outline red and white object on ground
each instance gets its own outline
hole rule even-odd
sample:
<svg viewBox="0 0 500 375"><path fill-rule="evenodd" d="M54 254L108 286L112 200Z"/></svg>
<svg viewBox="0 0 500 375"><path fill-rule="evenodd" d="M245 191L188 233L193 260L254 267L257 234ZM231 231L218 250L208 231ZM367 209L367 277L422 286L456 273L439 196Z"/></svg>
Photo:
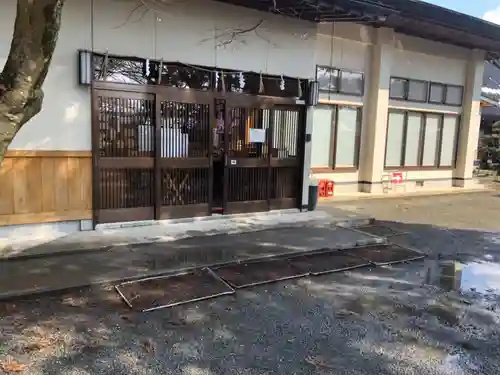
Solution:
<svg viewBox="0 0 500 375"><path fill-rule="evenodd" d="M392 175L392 183L395 184L402 184L403 182L403 173L401 172L393 172Z"/></svg>
<svg viewBox="0 0 500 375"><path fill-rule="evenodd" d="M327 195L326 184L327 186L327 180L319 180L318 183L318 193L319 197L326 197Z"/></svg>
<svg viewBox="0 0 500 375"><path fill-rule="evenodd" d="M333 197L334 195L334 181L325 179L321 180L318 180L318 196L321 198Z"/></svg>
<svg viewBox="0 0 500 375"><path fill-rule="evenodd" d="M330 180L327 180L326 185L326 193L327 197L333 197L334 195L334 181Z"/></svg>

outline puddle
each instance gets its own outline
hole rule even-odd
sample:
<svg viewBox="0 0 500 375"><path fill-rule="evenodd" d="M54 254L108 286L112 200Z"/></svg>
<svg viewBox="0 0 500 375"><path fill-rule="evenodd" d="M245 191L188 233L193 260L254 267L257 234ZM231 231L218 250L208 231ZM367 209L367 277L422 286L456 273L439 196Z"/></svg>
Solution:
<svg viewBox="0 0 500 375"><path fill-rule="evenodd" d="M500 264L487 261L464 262L452 261L433 261L428 264L426 283L430 284L437 285L446 290L456 290L466 292L476 292L482 294L491 294L500 295Z"/></svg>
<svg viewBox="0 0 500 375"><path fill-rule="evenodd" d="M495 245L500 245L500 235L496 234L489 234L484 236L485 240L490 242L491 243Z"/></svg>

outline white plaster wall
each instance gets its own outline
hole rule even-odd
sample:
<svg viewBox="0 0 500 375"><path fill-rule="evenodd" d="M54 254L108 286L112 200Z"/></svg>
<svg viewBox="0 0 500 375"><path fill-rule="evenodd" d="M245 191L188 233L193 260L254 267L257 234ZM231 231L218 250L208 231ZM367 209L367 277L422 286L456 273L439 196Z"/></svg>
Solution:
<svg viewBox="0 0 500 375"><path fill-rule="evenodd" d="M313 176L318 180L331 180L335 182L334 191L334 196L341 194L351 194L359 192L358 184L359 174L356 170L356 172L324 173L317 173Z"/></svg>
<svg viewBox="0 0 500 375"><path fill-rule="evenodd" d="M211 1L201 0L193 0L186 2L174 2L170 5L160 8L155 15L152 11L142 18L140 12L124 24L138 1L130 0L119 3L108 0L96 1L95 32L95 49L99 51L109 50L110 53L154 58L203 65L273 74L283 74L296 77L309 78L314 77L314 62L311 58L314 54L316 29L313 23L295 20ZM236 38L229 45L216 47L218 43L232 39L229 31L249 29L262 20L262 25L254 32L246 33Z"/></svg>
<svg viewBox="0 0 500 375"><path fill-rule="evenodd" d="M320 101L324 104L331 104L355 106L361 106L366 105L367 95L369 88L370 65L372 36L373 37L371 28L353 23L339 23L334 27L330 24L322 24L318 25L318 31L316 53L316 64L354 71L363 72L365 81L364 97L357 96L327 93L320 93ZM359 174L357 171L352 173L318 173L313 175L317 179L328 179L338 183L335 187L335 194L355 193L359 190L358 185ZM366 116L362 115L362 127L364 126Z"/></svg>
<svg viewBox="0 0 500 375"><path fill-rule="evenodd" d="M344 183L350 182L357 183L358 181L359 174L356 170L355 172L340 172L324 173L320 173L316 175L315 175L317 179L326 179L331 180L335 182Z"/></svg>
<svg viewBox="0 0 500 375"><path fill-rule="evenodd" d="M333 24L331 23L322 23L318 24L317 30L319 34L327 36L333 36L338 38L360 42L367 44L373 44L373 28L361 24L344 22L343 22Z"/></svg>
<svg viewBox="0 0 500 375"><path fill-rule="evenodd" d="M387 193L397 193L406 192L408 193L422 191L428 191L444 189L451 189L453 186L453 170L429 170L427 171L424 170L420 171L411 171L403 172L405 180L401 185L394 185ZM423 183L423 185L417 184L417 181ZM384 173L392 173L388 171Z"/></svg>
<svg viewBox="0 0 500 375"><path fill-rule="evenodd" d="M391 75L399 77L417 79L452 84L461 85L465 85L465 79L468 51L465 49L445 44L408 36L400 34L396 34L394 44L395 48L393 58Z"/></svg>
<svg viewBox="0 0 500 375"><path fill-rule="evenodd" d="M192 0L188 2L177 2L154 13L133 12L138 0L96 0L93 18L90 0L67 0L64 7L60 35L50 70L44 85L45 100L42 112L23 127L11 144L10 149L50 150L91 150L90 109L90 97L88 88L80 87L77 81L77 49L94 49L95 51L113 54L153 58L226 68L313 79L315 72L316 24L295 20L205 0ZM4 36L12 34L13 21L15 17L15 0L4 0L0 6L0 29ZM216 48L215 36L222 36L219 41L227 40L227 31L252 27L261 20L265 20L256 32L250 32L235 40L225 48ZM0 38L0 63L4 62L10 46L10 38ZM94 27L92 40L92 18Z"/></svg>
<svg viewBox="0 0 500 375"><path fill-rule="evenodd" d="M393 194L406 192L408 193L420 191L428 191L453 188L453 170L423 170L421 171L411 171L403 172L406 180L400 185L393 185L391 189L387 190L386 193ZM359 177L359 172L339 173L317 173L313 175L318 180L327 179L336 182L334 196L345 195L356 195L359 191L358 181ZM384 171L382 175L389 175L393 172L399 171ZM416 181L423 181L424 186L418 186Z"/></svg>
<svg viewBox="0 0 500 375"><path fill-rule="evenodd" d="M392 42L394 47L391 75L410 78L461 85L465 84L465 78L467 62L469 51L463 48L396 33ZM364 72L367 80L371 63L370 49L374 41L374 29L366 26L347 23L339 23L333 27L329 24L319 24L318 29L316 59L316 64Z"/></svg>
<svg viewBox="0 0 500 375"><path fill-rule="evenodd" d="M334 29L330 24L320 24L318 28L316 55L316 64L366 73L369 63L369 57L368 50L371 39L370 31L368 27L352 24L337 24Z"/></svg>
<svg viewBox="0 0 500 375"><path fill-rule="evenodd" d="M408 180L422 180L445 179L453 179L453 170L449 169L444 170L429 170L413 171L409 171L405 172Z"/></svg>

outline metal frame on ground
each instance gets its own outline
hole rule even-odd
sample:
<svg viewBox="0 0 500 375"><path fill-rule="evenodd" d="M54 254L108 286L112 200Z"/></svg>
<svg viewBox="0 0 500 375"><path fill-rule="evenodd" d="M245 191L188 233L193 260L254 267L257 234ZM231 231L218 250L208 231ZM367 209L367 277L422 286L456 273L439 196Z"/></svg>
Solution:
<svg viewBox="0 0 500 375"><path fill-rule="evenodd" d="M374 222L370 224L354 227L349 228L361 233L368 235L373 236L377 238L389 238L408 234L408 232L401 231L397 229L395 229L387 225L381 224ZM387 235L379 235L364 231L363 228L367 228L368 227L379 227L387 229L394 233Z"/></svg>
<svg viewBox="0 0 500 375"><path fill-rule="evenodd" d="M193 269L189 271L173 274L165 276L166 275L151 277L130 281L124 282L119 284L114 287L117 292L127 305L132 309L134 308L131 301L126 297L120 289L120 287L125 285L159 279L166 279L178 276L186 275L192 273L196 270L201 270L205 271L216 280L223 284L223 285L230 290L224 292L218 293L196 298L189 299L182 301L172 303L154 307L146 309L139 310L143 312L148 312L160 309L172 307L181 305L189 303L201 301L225 295L231 295L235 293L235 289L234 289L227 283L219 277L211 270L207 267L199 269Z"/></svg>
<svg viewBox="0 0 500 375"><path fill-rule="evenodd" d="M389 247L397 247L413 252L417 253L418 255L414 257L395 261L383 262L376 262L363 257L358 255L352 255L370 262L374 266L384 266L402 263L418 260L425 258L427 255L424 253L415 249L400 245L399 244L389 243L390 244L372 245L349 249L345 249L344 251L354 250L367 248L374 247L384 246Z"/></svg>
<svg viewBox="0 0 500 375"><path fill-rule="evenodd" d="M318 272L310 272L309 275L312 276L320 276L324 275L338 272L342 272L359 268L367 267L372 265L373 264L365 259L363 259L358 257L352 256L345 254L345 256L351 257L357 259L359 259L367 263L365 263L358 265L349 266L341 268L335 268L330 270ZM293 261L293 258L297 258L309 256L312 256L326 254L329 252L324 252L322 253L312 254L308 254L297 256L290 258L290 261ZM343 253L343 251L341 250L336 250L331 252L332 253ZM350 248L350 249L354 249L358 247L352 247L354 248Z"/></svg>
<svg viewBox="0 0 500 375"><path fill-rule="evenodd" d="M376 243L368 245L355 246L348 248L323 249L301 252L294 252L239 261L234 261L216 265L199 268L191 268L178 273L173 274L150 277L123 282L114 287L117 292L124 301L130 308L134 308L132 303L119 288L125 285L159 279L165 279L188 274L195 274L196 271L203 271L225 286L229 290L219 293L211 294L206 296L188 299L172 303L141 310L143 312L147 312L205 300L225 295L232 295L239 289L241 289L283 281L296 279L309 276L318 276L372 266L384 266L424 259L427 255L419 250L393 243ZM241 265L269 261L286 261L294 269L301 270L293 264L293 260L302 257L326 254L335 253L362 260L367 263L318 272L305 272L295 275L282 277L275 279L256 282L240 285L234 285L223 277L217 274L217 270L224 267ZM368 249L375 247L394 247L417 253L412 257L394 261L384 262L377 262L355 254L355 250ZM349 254L344 253L351 250ZM371 235L373 237L380 238L375 236Z"/></svg>
<svg viewBox="0 0 500 375"><path fill-rule="evenodd" d="M281 277L276 279L262 281L239 285L234 285L231 281L227 280L222 276L217 275L235 290L262 285L269 284L281 281L296 279L309 276L311 274L308 272L305 273L301 273L296 275L290 276ZM274 261L283 260L290 264L289 265L295 269L298 269L289 262L289 258L282 258L272 259L266 258L266 259L250 261L251 262L243 262L235 263L234 266L238 265L242 266L246 264L256 263L260 261L270 261L268 262ZM214 274L217 274L217 270L226 267L231 266L231 264L211 269Z"/></svg>

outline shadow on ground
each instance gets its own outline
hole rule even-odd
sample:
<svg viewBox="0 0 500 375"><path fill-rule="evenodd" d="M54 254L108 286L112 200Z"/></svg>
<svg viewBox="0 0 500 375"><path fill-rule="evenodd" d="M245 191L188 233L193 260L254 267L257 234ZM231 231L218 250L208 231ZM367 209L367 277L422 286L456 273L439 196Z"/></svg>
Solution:
<svg viewBox="0 0 500 375"><path fill-rule="evenodd" d="M123 246L106 251L53 256L35 259L0 261L0 297L12 294L20 295L24 291L43 291L74 287L115 280L135 278L150 274L177 272L182 269L230 262L259 257L265 257L293 252L301 252L330 247L354 246L357 241L370 239L369 237L343 228L334 228L330 224L323 226L311 226L299 228L282 228L249 233L190 238L168 243L142 244Z"/></svg>
<svg viewBox="0 0 500 375"><path fill-rule="evenodd" d="M208 374L385 374L499 374L500 352L499 297L494 293L487 296L471 290L444 290L428 283L428 262L447 259L465 262L476 261L500 262L500 235L485 231L452 229L429 225L386 222L391 226L411 234L393 238L396 243L421 249L429 255L429 260L389 267L368 269L273 284L241 291L231 296L149 313L137 313L129 310L110 287L104 286L62 294L0 303L0 370L19 370L19 374Z"/></svg>

